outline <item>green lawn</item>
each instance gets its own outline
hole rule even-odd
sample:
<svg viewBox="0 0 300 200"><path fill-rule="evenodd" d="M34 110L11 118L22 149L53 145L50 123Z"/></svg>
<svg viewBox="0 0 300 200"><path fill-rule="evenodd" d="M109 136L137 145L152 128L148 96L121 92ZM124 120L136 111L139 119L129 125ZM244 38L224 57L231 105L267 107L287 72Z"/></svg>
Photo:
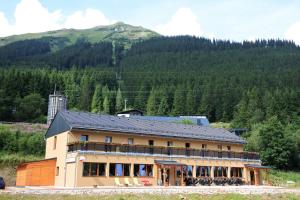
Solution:
<svg viewBox="0 0 300 200"><path fill-rule="evenodd" d="M300 199L300 195L289 194L267 195L241 195L237 194L215 195L207 195L191 194L185 195L187 194L179 195L147 195L149 194L141 195L121 195L99 196L94 196L80 195L76 196L70 195L0 195L0 200L13 200L17 199L28 200L75 200L79 199L90 200L129 200L163 200L167 199L172 200L178 200L182 199L191 200L247 200L253 199L258 200L296 200Z"/></svg>

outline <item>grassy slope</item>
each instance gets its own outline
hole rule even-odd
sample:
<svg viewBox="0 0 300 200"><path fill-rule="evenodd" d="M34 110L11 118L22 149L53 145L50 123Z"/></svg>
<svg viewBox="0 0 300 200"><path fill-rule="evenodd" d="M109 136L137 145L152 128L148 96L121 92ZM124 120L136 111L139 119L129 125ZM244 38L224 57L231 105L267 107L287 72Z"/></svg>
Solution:
<svg viewBox="0 0 300 200"><path fill-rule="evenodd" d="M112 41L117 40L122 41L126 44L129 40L131 42L149 38L159 36L156 32L140 27L128 25L121 22L112 25L104 26L100 26L89 29L76 30L74 29L65 29L59 30L40 33L33 33L18 35L11 36L3 38L0 38L0 47L17 41L29 39L36 39L46 37L51 37L66 38L69 40L68 44L74 44L79 38L83 38L88 41L92 43L103 41Z"/></svg>
<svg viewBox="0 0 300 200"><path fill-rule="evenodd" d="M294 187L300 188L300 172L288 171L271 170L270 172L270 176L269 177L273 185L285 186ZM288 186L287 181L291 181L295 182L295 185L289 185Z"/></svg>

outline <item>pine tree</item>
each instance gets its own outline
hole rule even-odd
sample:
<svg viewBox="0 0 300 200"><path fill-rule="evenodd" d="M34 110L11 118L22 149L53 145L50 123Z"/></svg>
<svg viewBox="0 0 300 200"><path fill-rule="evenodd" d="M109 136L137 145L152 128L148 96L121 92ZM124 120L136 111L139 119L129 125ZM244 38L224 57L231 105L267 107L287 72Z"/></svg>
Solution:
<svg viewBox="0 0 300 200"><path fill-rule="evenodd" d="M102 110L103 105L102 104L102 95L101 93L102 89L101 85L97 85L95 89L94 94L92 100L91 111L95 113L100 113Z"/></svg>
<svg viewBox="0 0 300 200"><path fill-rule="evenodd" d="M105 96L104 98L103 105L103 109L104 113L109 114L110 114L110 101L108 96Z"/></svg>
<svg viewBox="0 0 300 200"><path fill-rule="evenodd" d="M166 92L167 91L163 90L161 95L160 96L160 102L158 108L157 114L160 115L168 115L169 111L168 97Z"/></svg>
<svg viewBox="0 0 300 200"><path fill-rule="evenodd" d="M156 93L154 89L152 89L148 98L147 105L147 115L156 115L157 111L157 100Z"/></svg>
<svg viewBox="0 0 300 200"><path fill-rule="evenodd" d="M80 109L85 111L89 111L91 107L91 102L92 90L92 86L91 82L88 77L89 76L84 75L81 79L81 86L80 103Z"/></svg>
<svg viewBox="0 0 300 200"><path fill-rule="evenodd" d="M194 90L190 87L189 88L189 89L187 93L186 100L186 111L188 115L192 115L195 114L196 110L196 95Z"/></svg>
<svg viewBox="0 0 300 200"><path fill-rule="evenodd" d="M172 114L176 116L184 115L185 113L185 95L183 86L178 86L176 90L175 91L173 103L173 107Z"/></svg>
<svg viewBox="0 0 300 200"><path fill-rule="evenodd" d="M124 101L121 90L120 91L120 87L117 92L116 99L116 111L119 112L123 110L124 108Z"/></svg>

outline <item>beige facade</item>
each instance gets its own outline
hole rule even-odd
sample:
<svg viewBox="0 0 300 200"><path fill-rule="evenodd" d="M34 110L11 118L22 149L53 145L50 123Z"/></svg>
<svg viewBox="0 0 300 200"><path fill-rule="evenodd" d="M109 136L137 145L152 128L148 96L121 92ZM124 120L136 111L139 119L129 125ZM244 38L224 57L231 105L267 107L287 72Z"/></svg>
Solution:
<svg viewBox="0 0 300 200"><path fill-rule="evenodd" d="M258 184L261 182L258 170L245 167L245 164L251 164L260 165L260 159L233 158L229 157L209 156L204 157L186 154L159 155L151 150L156 148L161 149L174 149L187 151L188 150L204 150L215 152L211 155L217 155L216 153L243 153L243 144L239 144L217 141L191 140L178 138L171 138L152 136L142 136L135 134L123 133L117 132L117 133L101 131L87 131L67 131L57 135L48 137L46 141L46 159L53 158L57 158L56 168L58 171L55 178L55 186L70 187L99 186L116 185L116 178L122 184L126 183L126 179L132 185L136 179L139 184L144 184L157 185L163 183L165 186L165 175L168 179L167 185L183 185L183 173L182 166L188 166L192 168L190 176L197 177L197 169L203 169L199 167L208 167L210 172L209 176L214 178L216 169L223 167L226 171L226 176L230 178L232 169L238 168L242 174L239 174L246 184ZM100 175L94 175L88 176L84 175L84 167L85 163L94 163L97 169L100 174L100 164L104 173ZM152 166L151 176L142 176L136 175L136 171L141 165L149 165L149 171ZM114 172L109 168L113 166L116 172L118 167L123 167L123 174L125 170L125 164L129 172L124 176L110 175ZM140 153L129 151L124 153L123 144L127 147L136 146L140 149L146 148L147 152ZM181 166L163 166L156 163L157 160L176 161ZM81 149L71 149L70 145L78 144ZM81 136L88 136L88 141L80 141ZM106 145L105 137L110 137L111 141ZM149 147L150 139L154 143ZM129 139L133 144L128 145ZM91 165L89 170L92 171ZM119 164L118 166L113 164Z"/></svg>

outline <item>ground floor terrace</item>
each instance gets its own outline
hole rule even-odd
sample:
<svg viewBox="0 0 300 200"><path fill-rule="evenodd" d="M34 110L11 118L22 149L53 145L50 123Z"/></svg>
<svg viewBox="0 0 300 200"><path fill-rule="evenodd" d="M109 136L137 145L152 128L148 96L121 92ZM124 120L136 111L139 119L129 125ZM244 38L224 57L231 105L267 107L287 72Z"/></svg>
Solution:
<svg viewBox="0 0 300 200"><path fill-rule="evenodd" d="M268 185L268 178L267 176L268 168L262 167L257 160L231 159L209 158L204 159L193 157L171 157L132 155L119 155L104 153L82 151L84 152L73 152L67 154L65 166L59 168L67 171L60 170L56 177L56 186L75 187L84 187L88 186L92 187L105 186L181 186L204 185Z"/></svg>

